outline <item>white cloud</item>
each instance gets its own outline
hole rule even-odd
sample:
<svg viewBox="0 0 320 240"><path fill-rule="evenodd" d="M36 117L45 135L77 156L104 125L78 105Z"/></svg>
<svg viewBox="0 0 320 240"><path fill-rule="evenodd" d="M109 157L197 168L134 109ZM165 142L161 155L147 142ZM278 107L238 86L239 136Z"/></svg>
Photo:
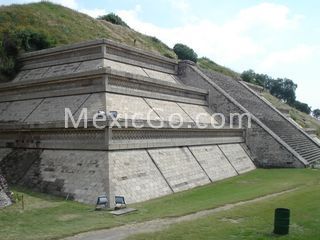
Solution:
<svg viewBox="0 0 320 240"><path fill-rule="evenodd" d="M297 99L301 101L306 102L314 108L320 108L319 96L318 98L319 81L317 72L319 67L320 55L320 45L297 45L297 46L283 50L275 51L268 54L266 56L260 64L259 62L254 69L258 72L266 73L274 77L286 77L293 80L294 82L298 84L297 93Z"/></svg>
<svg viewBox="0 0 320 240"><path fill-rule="evenodd" d="M258 5L242 10L232 19L222 24L218 24L212 21L206 20L197 20L196 22L186 23L180 27L172 28L162 28L150 23L145 22L139 19L139 14L141 11L141 7L137 6L134 9L117 11L117 14L125 20L130 26L139 31L146 34L156 36L167 44L172 47L175 43L180 42L187 44L196 50L199 55L205 55L214 59L218 59L222 63L226 65L231 64L244 58L248 58L266 52L265 46L259 42L255 41L254 37L248 33L249 30L262 29L268 28L271 31L290 29L297 26L300 16L290 16L288 8L282 5L263 3ZM182 4L182 9L186 9L187 7Z"/></svg>
<svg viewBox="0 0 320 240"><path fill-rule="evenodd" d="M156 36L171 47L177 42L181 42L186 44L193 48L201 56L206 56L222 64L241 71L252 68L259 72L270 74L274 77L287 77L292 79L298 83L298 98L309 103L315 107L320 107L315 85L317 81L314 73L315 65L319 62L320 56L320 46L310 46L305 44L301 44L285 49L278 44L278 37L284 33L292 33L292 31L299 28L303 16L291 13L289 8L283 5L268 3L263 3L241 10L232 18L220 24L209 20L201 19L194 21L185 22L182 26L173 28L165 28L140 20L139 16L142 12L141 6L130 10L122 10L117 12L131 27L145 34ZM290 41L291 44L296 41Z"/></svg>
<svg viewBox="0 0 320 240"><path fill-rule="evenodd" d="M288 7L283 5L276 4L270 3L261 3L261 4L254 6L241 10L234 20L231 21L230 24L235 30L242 31L249 30L252 28L261 27L268 28L272 30L279 30L291 28L295 28L299 25L300 21L303 17L302 15L296 15L290 16L290 12Z"/></svg>
<svg viewBox="0 0 320 240"><path fill-rule="evenodd" d="M269 53L260 64L257 68L266 71L267 71L273 68L289 64L298 63L302 63L310 58L316 51L317 47L313 46L300 45L293 48L288 49Z"/></svg>
<svg viewBox="0 0 320 240"><path fill-rule="evenodd" d="M190 7L189 3L185 0L171 0L170 3L173 8L183 13L186 13L190 11Z"/></svg>

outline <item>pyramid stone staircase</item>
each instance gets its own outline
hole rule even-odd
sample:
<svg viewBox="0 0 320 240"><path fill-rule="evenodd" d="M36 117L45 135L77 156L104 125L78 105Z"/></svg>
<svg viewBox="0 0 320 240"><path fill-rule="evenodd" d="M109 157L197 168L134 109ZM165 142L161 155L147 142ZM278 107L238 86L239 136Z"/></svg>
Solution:
<svg viewBox="0 0 320 240"><path fill-rule="evenodd" d="M216 84L231 96L252 114L255 116L277 135L307 162L311 164L316 161L320 161L320 145L306 133L286 118L284 115L256 93L249 88L244 83L218 73L203 70L206 75Z"/></svg>

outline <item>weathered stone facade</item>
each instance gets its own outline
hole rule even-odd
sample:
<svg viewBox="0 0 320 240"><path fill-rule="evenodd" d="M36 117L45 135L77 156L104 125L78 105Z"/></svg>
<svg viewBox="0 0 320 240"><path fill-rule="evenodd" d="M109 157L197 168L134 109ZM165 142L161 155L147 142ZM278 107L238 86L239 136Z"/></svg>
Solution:
<svg viewBox="0 0 320 240"><path fill-rule="evenodd" d="M207 76L216 84L228 93L234 99L278 136L288 145L290 146L291 150L297 153L309 163L315 162L320 160L320 146L318 142L314 141L307 133L292 122L288 121L287 117L269 103L255 92L250 89L245 83L224 75L210 71L204 71Z"/></svg>
<svg viewBox="0 0 320 240"><path fill-rule="evenodd" d="M196 67L183 62L179 64L174 60L169 59L105 40L99 40L25 54L21 59L24 66L21 72L12 83L0 84L0 167L9 183L26 186L39 190L83 202L94 203L98 195L107 194L111 203L115 195L124 195L128 203L143 201L192 188L237 175L255 169L255 165L265 167L305 167L308 163L295 152L257 118L253 117L252 129L245 125L241 128L226 125L219 129L209 126L201 128L196 125L197 120L204 125L210 123L221 123L219 119L213 117L212 113L244 113L248 111L214 83ZM119 125L111 128L112 121L108 120L101 122L106 128L95 128L92 121L95 114L100 111L116 111ZM65 108L69 108L75 120L87 109L88 127L82 120L77 128L65 128ZM173 128L172 123L182 120L180 128ZM134 118L138 120L140 128L135 128L133 124ZM160 128L152 128L151 125L159 125L161 119L163 124ZM170 117L179 112L181 119Z"/></svg>
<svg viewBox="0 0 320 240"><path fill-rule="evenodd" d="M10 197L11 193L10 192L6 181L4 177L0 174L0 208L8 206L12 204L12 201Z"/></svg>
<svg viewBox="0 0 320 240"><path fill-rule="evenodd" d="M188 85L209 90L208 99L209 107L226 116L228 116L232 113L247 113L251 118L251 127L246 129L246 144L252 155L253 160L256 166L269 168L276 167L303 167L308 165L308 162L304 159L278 136L234 99L230 95L217 85L208 77L195 66L191 63L186 61L179 64L180 78L181 81ZM245 127L247 123L246 119L243 119L243 124ZM226 117L227 121L230 118Z"/></svg>

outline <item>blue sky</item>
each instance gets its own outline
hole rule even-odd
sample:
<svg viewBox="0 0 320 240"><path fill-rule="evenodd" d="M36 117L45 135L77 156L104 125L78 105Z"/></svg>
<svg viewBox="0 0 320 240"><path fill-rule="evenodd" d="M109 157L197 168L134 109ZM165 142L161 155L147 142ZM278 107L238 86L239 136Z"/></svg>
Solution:
<svg viewBox="0 0 320 240"><path fill-rule="evenodd" d="M237 0L220 1L198 0L160 0L154 1L120 0L53 0L53 1L88 14L94 17L111 12L117 13L133 28L143 33L157 37L171 47L179 41L192 47L201 56L206 56L218 63L240 72L251 68L260 73L265 73L275 77L288 77L298 84L297 94L298 100L306 102L314 108L320 108L320 81L318 72L320 68L320 16L318 12L320 8L320 1L265 1ZM18 0L14 1L0 0L0 4L23 3L32 1L26 0Z"/></svg>

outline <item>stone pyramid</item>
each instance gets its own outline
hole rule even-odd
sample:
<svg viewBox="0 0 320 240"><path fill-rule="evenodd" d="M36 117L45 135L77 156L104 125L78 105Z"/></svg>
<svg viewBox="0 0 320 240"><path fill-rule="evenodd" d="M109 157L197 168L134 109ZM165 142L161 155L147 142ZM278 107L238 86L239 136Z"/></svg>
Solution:
<svg viewBox="0 0 320 240"><path fill-rule="evenodd" d="M22 70L12 82L0 84L0 168L10 184L23 185L41 191L88 203L95 203L98 195L107 194L111 207L115 195L123 195L128 203L138 202L185 190L253 170L255 166L268 167L304 167L309 164L288 146L275 134L193 64L186 61L180 62L103 39L24 54L20 59L23 65ZM248 113L249 118L253 116L253 122L241 124L241 119L236 119L235 124L230 126L228 120L224 122L215 116L217 112L226 116L231 113ZM108 117L99 121L99 129L93 124L97 116L110 113L116 114L117 125L113 126L114 120ZM84 115L85 108L88 121L77 121ZM66 128L66 108L70 114L67 120L68 128ZM72 127L72 120L78 123L78 127ZM220 126L215 128L212 123Z"/></svg>

